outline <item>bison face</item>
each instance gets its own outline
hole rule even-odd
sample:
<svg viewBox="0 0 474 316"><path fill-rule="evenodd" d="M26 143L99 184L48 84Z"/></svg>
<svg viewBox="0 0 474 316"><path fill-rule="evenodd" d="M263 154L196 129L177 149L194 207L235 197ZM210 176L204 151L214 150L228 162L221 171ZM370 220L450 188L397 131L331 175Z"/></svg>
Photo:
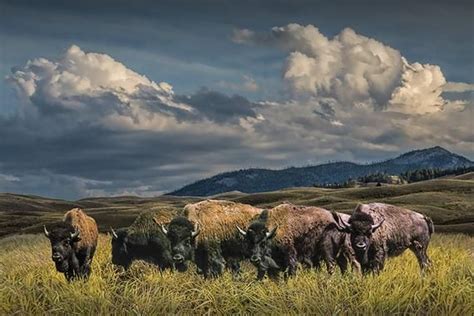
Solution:
<svg viewBox="0 0 474 316"><path fill-rule="evenodd" d="M350 233L350 238L352 247L356 255L357 259L360 263L365 264L368 262L368 253L372 240L372 235L382 224L385 220L381 220L379 223L375 224L373 219L371 215L364 213L353 213L348 222L342 219L337 213L332 213L336 221L338 228L346 232Z"/></svg>
<svg viewBox="0 0 474 316"><path fill-rule="evenodd" d="M263 222L253 222L248 228L246 232L238 227L239 233L244 236L246 242L250 253L250 260L254 266L255 266L260 270L266 271L269 268L278 268L278 266L272 258L271 253L272 239L275 235L277 227L275 227L270 232Z"/></svg>
<svg viewBox="0 0 474 316"><path fill-rule="evenodd" d="M121 266L127 269L130 264L130 258L127 245L128 239L128 233L126 228L120 228L115 231L111 228L112 239L111 243L112 247L112 262L114 265Z"/></svg>
<svg viewBox="0 0 474 316"><path fill-rule="evenodd" d="M178 271L182 272L187 270L187 261L194 259L195 241L196 236L199 234L199 229L198 225L193 225L187 218L179 217L172 220L167 227L161 225L163 232L170 241L172 258L175 266Z"/></svg>
<svg viewBox="0 0 474 316"><path fill-rule="evenodd" d="M79 232L76 231L71 225L61 222L49 231L44 226L44 233L46 237L50 240L52 252L52 259L58 272L65 272L69 271L70 267L70 262L74 255L74 250L73 245L80 240Z"/></svg>

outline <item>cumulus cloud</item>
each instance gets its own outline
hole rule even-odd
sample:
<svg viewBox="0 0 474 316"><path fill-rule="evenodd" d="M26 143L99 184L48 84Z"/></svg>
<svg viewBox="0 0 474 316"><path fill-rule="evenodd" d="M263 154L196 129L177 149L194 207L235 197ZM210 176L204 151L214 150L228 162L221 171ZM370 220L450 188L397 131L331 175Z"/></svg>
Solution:
<svg viewBox="0 0 474 316"><path fill-rule="evenodd" d="M443 91L446 92L465 92L474 91L474 84L472 84L461 82L447 82L443 87Z"/></svg>
<svg viewBox="0 0 474 316"><path fill-rule="evenodd" d="M387 109L404 113L431 113L441 110L445 102L441 95L446 81L439 67L435 65L408 62L399 51L377 40L358 34L350 28L346 28L332 38L328 38L312 25L303 26L296 24L288 24L287 26L271 28L271 32L260 33L245 29L234 31L233 40L237 43L276 47L289 53L283 69L283 77L295 95L307 94L325 98L334 98L341 110L349 110L356 106L363 106L378 109Z"/></svg>
<svg viewBox="0 0 474 316"><path fill-rule="evenodd" d="M292 52L287 59L284 75L296 95L287 99L255 102L238 95L230 95L204 88L189 95L176 94L170 84L151 80L105 54L86 52L74 45L56 59L37 58L13 69L7 80L18 90L17 116L0 116L0 190L73 198L88 196L127 194L154 195L173 190L185 184L219 172L248 167L278 168L289 165L313 164L331 160L350 160L365 161L390 157L408 149L440 145L464 154L472 152L472 107L460 100L446 102L439 94L447 89L439 66L406 62L396 50L346 29L333 39L326 39L316 28L293 25L276 29L271 33L237 32L234 39L239 42L261 44L278 47Z"/></svg>

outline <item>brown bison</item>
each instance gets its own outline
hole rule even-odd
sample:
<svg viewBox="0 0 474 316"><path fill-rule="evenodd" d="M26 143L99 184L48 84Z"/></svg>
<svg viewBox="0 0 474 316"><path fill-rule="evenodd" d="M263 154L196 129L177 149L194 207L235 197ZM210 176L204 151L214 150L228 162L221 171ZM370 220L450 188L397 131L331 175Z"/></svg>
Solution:
<svg viewBox="0 0 474 316"><path fill-rule="evenodd" d="M44 225L44 233L50 241L52 250L52 258L58 271L63 273L68 281L78 277L87 279L91 272L91 264L97 244L98 238L98 229L95 220L87 215L78 207L67 212L62 221L48 226L49 230Z"/></svg>
<svg viewBox="0 0 474 316"><path fill-rule="evenodd" d="M175 218L167 225L160 225L170 241L173 259L176 266L181 266L181 270L187 270L187 261L194 260L198 268L198 272L203 274L205 278L209 276L217 276L221 274L225 266L231 269L234 274L238 274L240 269L240 262L245 256L245 246L235 227L248 225L255 216L259 214L262 210L249 205L222 200L208 200L186 205L181 216Z"/></svg>
<svg viewBox="0 0 474 316"><path fill-rule="evenodd" d="M434 226L432 220L428 217L413 211L403 208L391 205L380 203L372 203L370 204L359 204L353 212L348 220L342 218L335 213L334 216L341 228L350 234L350 241L356 256L362 267L363 272L378 272L383 270L386 258L399 255L407 249L412 250L417 258L422 272L431 264L427 254L427 249L432 235L434 231Z"/></svg>
<svg viewBox="0 0 474 316"><path fill-rule="evenodd" d="M348 258L352 263L345 233L339 231L337 224L330 212L322 208L303 206L298 206L288 203L284 203L261 213L259 217L248 226L246 231L238 227L239 232L246 238L251 253L250 260L257 268L257 279L261 279L267 274L272 278L276 279L281 271L287 271L286 275L291 277L296 271L297 263L300 262L307 266L312 265L319 266L321 259L325 262L329 273L333 274L336 264L340 265L342 272L346 270Z"/></svg>

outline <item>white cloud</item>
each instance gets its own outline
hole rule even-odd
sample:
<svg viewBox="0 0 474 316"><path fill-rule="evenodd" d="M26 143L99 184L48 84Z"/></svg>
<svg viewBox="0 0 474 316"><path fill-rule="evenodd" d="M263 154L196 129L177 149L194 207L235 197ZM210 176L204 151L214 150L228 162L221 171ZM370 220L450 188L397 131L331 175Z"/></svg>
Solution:
<svg viewBox="0 0 474 316"><path fill-rule="evenodd" d="M446 81L439 67L434 65L415 63L409 64L399 51L371 38L358 34L348 27L331 39L326 37L313 25L302 26L297 24L289 24L283 27L273 27L270 33L257 33L246 29L234 31L233 40L238 43L276 47L289 52L283 71L283 77L296 97L307 94L336 100L341 110L349 110L353 107L362 105L382 109L387 108L392 111L423 114L439 111L445 102L441 96Z"/></svg>
<svg viewBox="0 0 474 316"><path fill-rule="evenodd" d="M443 87L443 92L465 92L474 91L474 84L467 83L461 82L447 82Z"/></svg>
<svg viewBox="0 0 474 316"><path fill-rule="evenodd" d="M360 36L348 28L332 39L328 39L312 26L291 25L281 28L275 28L271 34L248 31L236 34L236 41L274 46L290 51L284 70L284 77L292 89L294 98L277 101L264 100L256 103L237 95L231 96L204 88L191 95L176 95L169 84L155 82L131 70L108 55L84 52L74 45L58 59L34 59L22 67L16 67L8 80L19 90L21 116L10 118L0 117L0 153L0 191L16 191L74 197L98 195L132 194L151 195L172 190L188 182L220 172L247 167L264 167L273 168L332 160L354 160L363 161L391 157L405 150L440 145L461 153L472 153L473 144L472 133L472 102L459 100L444 101L441 96L442 90L451 89L438 66L406 62L399 52L375 40ZM256 84L251 77L244 77L239 87Z"/></svg>
<svg viewBox="0 0 474 316"><path fill-rule="evenodd" d="M255 79L250 76L246 75L243 75L241 81L237 82L223 81L219 81L216 85L227 90L229 90L241 92L255 92L259 90L260 88Z"/></svg>

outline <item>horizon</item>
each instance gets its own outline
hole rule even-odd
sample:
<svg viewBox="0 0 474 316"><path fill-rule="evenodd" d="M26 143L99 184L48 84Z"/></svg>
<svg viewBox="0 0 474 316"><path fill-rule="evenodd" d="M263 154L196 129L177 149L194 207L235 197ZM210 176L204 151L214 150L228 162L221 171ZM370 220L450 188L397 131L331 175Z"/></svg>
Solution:
<svg viewBox="0 0 474 316"><path fill-rule="evenodd" d="M473 117L474 93L474 53L471 34L474 3L467 1L432 1L385 3L370 0L354 3L345 1L317 2L299 1L223 2L218 6L212 1L138 1L128 5L126 1L85 1L74 3L0 0L0 48L0 112L0 192L16 192L69 199L97 196L157 196L220 173L252 168L277 170L294 167L320 165L327 161L366 164L388 160L406 152L439 146L472 161L474 157Z"/></svg>
<svg viewBox="0 0 474 316"><path fill-rule="evenodd" d="M180 188L175 188L166 192L159 193L155 195L140 195L136 194L122 195L108 195L102 196L98 195L86 196L68 200L69 199L45 195L40 195L12 192L0 192L0 194L7 194L27 196L33 196L55 200L76 201L92 198L96 198L100 199L105 198L131 197L142 198L154 198L164 196L166 195L173 196L171 193L178 191L186 187L207 179L213 178L217 176L243 171L254 170L259 170L280 171L295 168L302 168L315 167L332 164L345 163L352 163L360 166L377 164L386 162L414 152L431 150L434 149L439 148L448 152L453 155L459 156L473 162L471 158L459 155L440 146L434 146L434 147L415 149L405 152L393 157L378 161L364 162L340 161L331 161L313 165L297 166L289 166L276 169L253 167L242 169L231 170L212 175L206 178L199 179L193 182L183 184ZM223 193L234 192L232 191L227 191ZM261 191L264 193L270 191ZM180 197L178 194L176 197Z"/></svg>

